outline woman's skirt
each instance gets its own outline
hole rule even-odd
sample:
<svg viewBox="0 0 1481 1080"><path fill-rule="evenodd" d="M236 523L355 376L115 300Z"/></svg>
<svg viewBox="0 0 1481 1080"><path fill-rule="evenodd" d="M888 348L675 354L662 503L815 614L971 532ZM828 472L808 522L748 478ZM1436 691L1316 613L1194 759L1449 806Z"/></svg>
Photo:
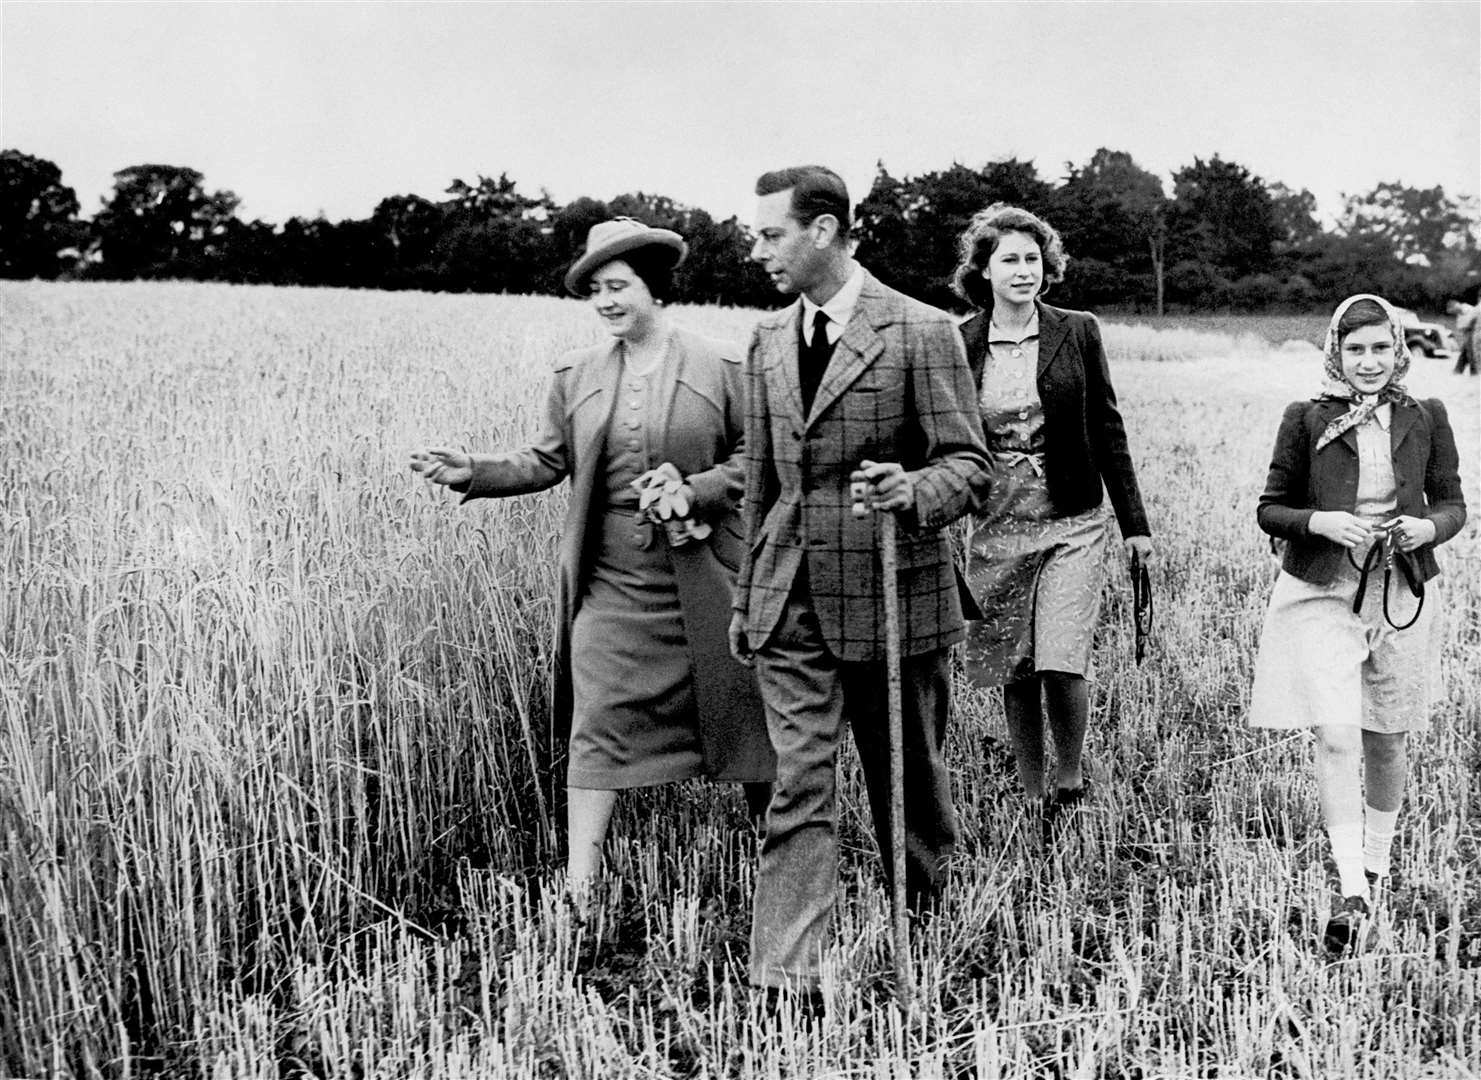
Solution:
<svg viewBox="0 0 1481 1080"><path fill-rule="evenodd" d="M1426 584L1429 595L1416 623L1402 631L1393 629L1383 614L1384 581L1381 566L1371 574L1360 613L1351 611L1360 575L1344 558L1338 577L1329 585L1315 585L1282 571L1273 588L1260 637L1248 720L1251 726L1282 729L1346 725L1380 733L1416 731L1427 727L1432 691L1438 684L1438 651L1430 649L1434 612L1438 605L1438 578ZM1414 614L1416 602L1397 571L1389 585L1389 609L1394 621L1402 625Z"/></svg>
<svg viewBox="0 0 1481 1080"><path fill-rule="evenodd" d="M1000 460L1000 476L994 486L992 503L971 520L967 537L967 581L984 617L968 623L964 660L968 676L976 685L1002 685L1030 677L1041 671L1054 671L1089 677L1093 672L1091 647L1099 610L1107 532L1106 510L1103 506L1075 515L1056 516L1044 480L1030 457L1022 455Z"/></svg>
<svg viewBox="0 0 1481 1080"><path fill-rule="evenodd" d="M611 790L647 786L701 776L703 769L692 669L675 578L667 544L655 529L636 525L632 508L612 508L602 515L602 540L586 578L571 632L570 654L573 702L567 782L570 787Z"/></svg>

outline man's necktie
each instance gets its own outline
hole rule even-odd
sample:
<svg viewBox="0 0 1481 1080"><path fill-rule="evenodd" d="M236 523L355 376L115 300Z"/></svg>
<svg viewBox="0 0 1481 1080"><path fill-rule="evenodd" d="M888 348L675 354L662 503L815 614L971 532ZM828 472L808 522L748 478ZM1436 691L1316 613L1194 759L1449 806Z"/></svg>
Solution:
<svg viewBox="0 0 1481 1080"><path fill-rule="evenodd" d="M810 339L803 341L799 356L799 380L804 410L808 412L827 367L833 350L827 335L829 317L820 309L815 313Z"/></svg>

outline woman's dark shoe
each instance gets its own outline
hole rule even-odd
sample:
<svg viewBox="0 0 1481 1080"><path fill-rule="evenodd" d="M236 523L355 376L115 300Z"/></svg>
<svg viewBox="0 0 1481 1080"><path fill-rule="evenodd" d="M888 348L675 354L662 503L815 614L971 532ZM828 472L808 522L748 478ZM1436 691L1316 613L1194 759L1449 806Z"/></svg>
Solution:
<svg viewBox="0 0 1481 1080"><path fill-rule="evenodd" d="M1055 837L1075 816L1074 812L1083 806L1089 797L1091 788L1090 778L1086 776L1079 787L1074 788L1058 787L1054 794L1046 796L1043 809L1044 835L1046 842L1052 841Z"/></svg>
<svg viewBox="0 0 1481 1080"><path fill-rule="evenodd" d="M1367 900L1359 896L1349 896L1343 898L1336 909L1327 921L1323 934L1323 943L1329 953L1339 954L1360 949L1365 943L1370 925L1371 909Z"/></svg>

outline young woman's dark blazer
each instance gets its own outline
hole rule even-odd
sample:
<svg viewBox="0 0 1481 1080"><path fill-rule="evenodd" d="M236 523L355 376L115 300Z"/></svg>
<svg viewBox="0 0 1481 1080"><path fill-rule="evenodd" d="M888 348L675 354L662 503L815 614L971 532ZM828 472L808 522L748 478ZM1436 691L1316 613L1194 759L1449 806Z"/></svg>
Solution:
<svg viewBox="0 0 1481 1080"><path fill-rule="evenodd" d="M1050 500L1057 514L1065 516L1083 512L1100 505L1108 491L1123 537L1151 535L1109 374L1097 319L1088 313L1071 311L1036 303L1039 317L1039 350L1036 382L1044 414L1044 471ZM976 387L980 390L988 349L989 309L975 314L960 326Z"/></svg>
<svg viewBox="0 0 1481 1080"><path fill-rule="evenodd" d="M1356 430L1350 429L1315 453L1314 447L1327 425L1351 407L1349 402L1327 399L1292 402L1284 411L1264 491L1259 500L1256 519L1266 533L1289 542L1282 557L1283 570L1312 584L1325 585L1334 580L1348 552L1338 544L1309 531L1310 516L1317 510L1354 512L1356 506L1359 464ZM1433 548L1457 534L1466 518L1455 439L1443 403L1437 399L1409 400L1393 404L1390 435L1399 514L1428 519L1435 524L1436 540L1409 554L1423 581L1438 574Z"/></svg>

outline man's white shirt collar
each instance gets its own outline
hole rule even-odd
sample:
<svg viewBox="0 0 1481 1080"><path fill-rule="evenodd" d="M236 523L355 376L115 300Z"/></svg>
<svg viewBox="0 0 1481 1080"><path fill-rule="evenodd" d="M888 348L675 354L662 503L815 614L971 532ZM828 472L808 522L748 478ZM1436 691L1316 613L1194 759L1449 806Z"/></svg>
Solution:
<svg viewBox="0 0 1481 1080"><path fill-rule="evenodd" d="M835 343L842 336L860 296L864 283L864 271L860 264L855 263L852 274L834 296L826 303L820 306L812 302L806 295L802 296L804 333L810 340L815 313L821 309L828 318L827 330L830 343Z"/></svg>

